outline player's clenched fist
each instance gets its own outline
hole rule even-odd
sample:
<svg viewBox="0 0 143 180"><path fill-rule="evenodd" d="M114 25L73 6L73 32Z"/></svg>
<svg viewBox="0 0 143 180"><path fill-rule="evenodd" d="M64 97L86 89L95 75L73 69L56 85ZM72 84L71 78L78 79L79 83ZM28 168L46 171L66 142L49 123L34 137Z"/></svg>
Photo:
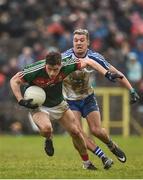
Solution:
<svg viewBox="0 0 143 180"><path fill-rule="evenodd" d="M140 98L138 94L135 90L136 89L132 89L130 92L130 103L133 104L137 102L137 100L138 102Z"/></svg>

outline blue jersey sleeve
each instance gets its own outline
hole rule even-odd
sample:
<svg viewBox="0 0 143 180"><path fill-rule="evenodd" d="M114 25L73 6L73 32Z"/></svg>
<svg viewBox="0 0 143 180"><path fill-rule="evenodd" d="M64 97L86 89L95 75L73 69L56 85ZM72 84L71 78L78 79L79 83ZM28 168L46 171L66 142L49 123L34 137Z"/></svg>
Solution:
<svg viewBox="0 0 143 180"><path fill-rule="evenodd" d="M110 63L108 63L102 55L96 52L94 52L90 50L89 49L87 56L88 54L88 57L96 61L97 62L106 69L108 70L110 67L111 66Z"/></svg>
<svg viewBox="0 0 143 180"><path fill-rule="evenodd" d="M72 56L72 52L73 53L72 49L70 49L66 51L61 54L62 55L62 59L69 58L73 57Z"/></svg>

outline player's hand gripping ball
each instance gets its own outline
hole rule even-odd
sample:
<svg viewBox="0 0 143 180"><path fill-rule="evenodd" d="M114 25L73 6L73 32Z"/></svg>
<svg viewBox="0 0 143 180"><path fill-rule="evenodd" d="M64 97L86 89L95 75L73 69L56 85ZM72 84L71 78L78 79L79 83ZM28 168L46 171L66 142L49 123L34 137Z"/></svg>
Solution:
<svg viewBox="0 0 143 180"><path fill-rule="evenodd" d="M40 106L44 103L46 99L46 95L45 91L41 88L37 86L31 86L27 88L24 94L24 99L23 99L19 101L19 105L24 106L28 108L34 109L38 107L39 106Z"/></svg>

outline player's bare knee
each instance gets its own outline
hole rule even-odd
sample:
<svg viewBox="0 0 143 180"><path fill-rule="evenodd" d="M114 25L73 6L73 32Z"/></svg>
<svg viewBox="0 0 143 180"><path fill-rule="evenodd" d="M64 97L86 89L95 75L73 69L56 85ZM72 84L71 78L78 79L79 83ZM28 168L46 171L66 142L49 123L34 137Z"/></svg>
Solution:
<svg viewBox="0 0 143 180"><path fill-rule="evenodd" d="M101 133L101 128L92 127L91 129L91 133L97 137L101 137L100 136L102 132Z"/></svg>
<svg viewBox="0 0 143 180"><path fill-rule="evenodd" d="M51 135L53 131L54 130L50 127L48 126L44 126L42 127L41 128L41 133L43 136L48 138L52 136Z"/></svg>
<svg viewBox="0 0 143 180"><path fill-rule="evenodd" d="M80 135L80 130L76 127L74 127L70 129L70 134L73 138L74 136L79 137Z"/></svg>

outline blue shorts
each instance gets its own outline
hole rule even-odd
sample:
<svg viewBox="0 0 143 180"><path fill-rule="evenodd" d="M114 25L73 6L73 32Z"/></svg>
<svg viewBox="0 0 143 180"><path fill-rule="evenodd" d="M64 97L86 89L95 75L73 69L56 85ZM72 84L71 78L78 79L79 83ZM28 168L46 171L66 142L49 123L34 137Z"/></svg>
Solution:
<svg viewBox="0 0 143 180"><path fill-rule="evenodd" d="M87 97L81 100L67 100L68 103L71 110L79 111L81 113L82 117L84 117L85 118L90 112L95 111L99 111L99 109L96 98L94 94L92 94Z"/></svg>

